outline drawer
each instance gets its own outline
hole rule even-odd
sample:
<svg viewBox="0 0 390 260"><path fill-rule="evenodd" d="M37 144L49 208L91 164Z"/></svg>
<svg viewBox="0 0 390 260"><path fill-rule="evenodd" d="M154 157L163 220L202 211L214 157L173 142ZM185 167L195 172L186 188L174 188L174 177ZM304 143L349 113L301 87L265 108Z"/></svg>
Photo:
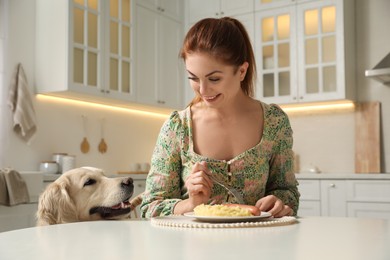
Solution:
<svg viewBox="0 0 390 260"><path fill-rule="evenodd" d="M320 181L318 180L298 180L299 184L298 189L301 195L300 198L302 200L320 200Z"/></svg>
<svg viewBox="0 0 390 260"><path fill-rule="evenodd" d="M347 203L348 213L348 217L355 217L374 218L385 218L390 219L390 203L379 203L359 202L349 202Z"/></svg>
<svg viewBox="0 0 390 260"><path fill-rule="evenodd" d="M365 202L390 202L390 181L386 180L349 180L347 188L347 197L348 201Z"/></svg>

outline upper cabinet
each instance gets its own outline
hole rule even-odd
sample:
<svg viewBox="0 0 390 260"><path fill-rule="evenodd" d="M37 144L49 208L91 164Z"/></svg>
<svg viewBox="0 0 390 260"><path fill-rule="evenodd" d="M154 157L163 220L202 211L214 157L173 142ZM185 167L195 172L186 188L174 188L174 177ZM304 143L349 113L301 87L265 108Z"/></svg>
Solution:
<svg viewBox="0 0 390 260"><path fill-rule="evenodd" d="M234 16L242 14L249 13L253 12L254 4L254 0L239 0L241 1L233 0L189 0L188 5L189 23L192 24L204 18L211 17L217 18L225 16Z"/></svg>
<svg viewBox="0 0 390 260"><path fill-rule="evenodd" d="M175 20L179 22L182 22L183 18L183 5L182 0L138 0L137 3L139 5L150 9L156 12L163 14L163 15Z"/></svg>
<svg viewBox="0 0 390 260"><path fill-rule="evenodd" d="M158 5L157 9L149 5L145 5L146 1L141 0L137 2L137 10L136 29L137 33L136 48L136 75L137 100L142 103L159 107L175 108L178 109L182 107L183 95L183 71L182 62L179 58L179 53L183 38L183 23L178 21L179 17L173 18L171 14L175 13L179 14L183 13L183 6L181 0L166 0L162 1L166 6Z"/></svg>
<svg viewBox="0 0 390 260"><path fill-rule="evenodd" d="M354 8L352 0L338 1L334 0L318 1L288 1L284 0L274 1L257 0L255 4L256 9L255 18L255 45L258 75L258 83L256 91L256 97L266 102L283 103L310 102L349 99L354 99L354 22L353 18Z"/></svg>
<svg viewBox="0 0 390 260"><path fill-rule="evenodd" d="M130 0L113 0L109 1L89 0L76 0L72 1L64 0L57 1L45 0L36 0L36 51L35 82L38 93L48 93L56 95L98 99L106 98L125 101L134 100L133 74L132 41L133 36L132 23L133 15Z"/></svg>

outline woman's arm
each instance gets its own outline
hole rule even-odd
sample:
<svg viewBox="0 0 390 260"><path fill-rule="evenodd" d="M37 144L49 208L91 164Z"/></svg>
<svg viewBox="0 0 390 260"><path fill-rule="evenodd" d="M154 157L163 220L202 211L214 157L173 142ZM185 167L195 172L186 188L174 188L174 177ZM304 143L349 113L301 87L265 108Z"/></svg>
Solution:
<svg viewBox="0 0 390 260"><path fill-rule="evenodd" d="M177 112L173 112L168 120L163 125L160 131L152 157L150 170L146 180L146 186L141 207L141 213L142 217L150 217L162 215L169 215L173 213L173 209L177 203L181 200L181 184L180 180L181 164L181 122Z"/></svg>
<svg viewBox="0 0 390 260"><path fill-rule="evenodd" d="M278 119L277 131L275 135L275 141L274 154L270 161L270 169L269 176L266 187L266 192L265 196L273 195L277 198L280 199L283 204L288 206L292 210L291 214L296 215L299 207L299 200L298 183L295 177L294 170L294 157L292 149L293 143L293 134L288 117L280 108L276 108L277 110L276 115Z"/></svg>

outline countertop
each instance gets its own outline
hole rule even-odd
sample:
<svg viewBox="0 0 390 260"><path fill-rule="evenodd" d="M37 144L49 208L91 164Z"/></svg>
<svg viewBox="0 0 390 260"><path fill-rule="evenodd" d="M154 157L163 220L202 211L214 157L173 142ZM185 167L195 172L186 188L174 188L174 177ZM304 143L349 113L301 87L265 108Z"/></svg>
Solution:
<svg viewBox="0 0 390 260"><path fill-rule="evenodd" d="M155 226L148 220L105 221L83 222L30 228L0 233L0 260L16 259L42 260L49 259L105 259L144 259L174 260L217 259L253 259L326 260L332 259L355 260L390 260L390 220L379 219L315 217L299 218L297 223L281 226L243 227L225 228L195 228Z"/></svg>

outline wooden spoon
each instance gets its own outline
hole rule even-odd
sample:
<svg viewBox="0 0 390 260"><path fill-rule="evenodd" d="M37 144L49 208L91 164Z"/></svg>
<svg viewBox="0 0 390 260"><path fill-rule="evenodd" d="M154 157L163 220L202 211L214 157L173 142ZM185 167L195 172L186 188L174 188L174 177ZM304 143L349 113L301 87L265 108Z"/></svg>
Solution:
<svg viewBox="0 0 390 260"><path fill-rule="evenodd" d="M101 121L101 140L98 146L98 151L103 154L106 153L108 148L106 143L104 139L104 127L105 121L104 117Z"/></svg>
<svg viewBox="0 0 390 260"><path fill-rule="evenodd" d="M83 124L83 128L85 137L84 137L82 142L81 143L80 148L82 153L88 153L90 148L89 142L88 141L86 137L86 116L82 115Z"/></svg>

